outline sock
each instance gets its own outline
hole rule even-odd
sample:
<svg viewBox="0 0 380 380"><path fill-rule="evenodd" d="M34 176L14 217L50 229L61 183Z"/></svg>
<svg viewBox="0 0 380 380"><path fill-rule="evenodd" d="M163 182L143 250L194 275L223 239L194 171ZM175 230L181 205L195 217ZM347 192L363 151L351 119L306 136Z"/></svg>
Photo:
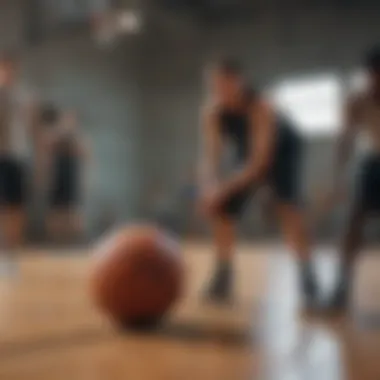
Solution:
<svg viewBox="0 0 380 380"><path fill-rule="evenodd" d="M229 273L232 269L232 263L231 259L227 258L219 258L218 256L216 267L219 274Z"/></svg>
<svg viewBox="0 0 380 380"><path fill-rule="evenodd" d="M230 267L231 265L231 259L229 258L220 258L220 256L218 256L217 262L218 260L218 265L221 267Z"/></svg>

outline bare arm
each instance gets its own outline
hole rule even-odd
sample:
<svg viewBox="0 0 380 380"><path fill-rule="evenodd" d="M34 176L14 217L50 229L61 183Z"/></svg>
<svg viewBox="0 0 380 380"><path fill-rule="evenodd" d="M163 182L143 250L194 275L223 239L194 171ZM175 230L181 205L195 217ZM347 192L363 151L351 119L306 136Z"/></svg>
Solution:
<svg viewBox="0 0 380 380"><path fill-rule="evenodd" d="M250 112L250 153L247 162L244 168L226 184L224 191L226 196L240 190L254 182L261 180L265 176L272 161L274 148L275 134L275 119L271 108L264 102L260 102L253 106Z"/></svg>
<svg viewBox="0 0 380 380"><path fill-rule="evenodd" d="M348 103L344 111L344 123L343 128L341 134L338 139L336 161L334 167L334 182L338 184L342 183L345 174L346 168L352 153L353 149L354 142L357 135L359 125L359 110L358 99L351 99Z"/></svg>
<svg viewBox="0 0 380 380"><path fill-rule="evenodd" d="M201 124L202 150L200 160L200 185L203 190L214 186L218 184L219 180L220 159L221 159L222 142L217 114L214 110L207 110L202 116Z"/></svg>

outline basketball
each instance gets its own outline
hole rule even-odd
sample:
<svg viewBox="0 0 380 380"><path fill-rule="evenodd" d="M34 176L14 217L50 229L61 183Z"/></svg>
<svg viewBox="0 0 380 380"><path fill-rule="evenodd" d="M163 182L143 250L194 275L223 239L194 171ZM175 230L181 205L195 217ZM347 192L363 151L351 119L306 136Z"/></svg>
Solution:
<svg viewBox="0 0 380 380"><path fill-rule="evenodd" d="M183 280L183 264L178 243L166 233L155 227L149 226L134 226L122 229L103 240L95 250L93 267L91 275L91 288L95 303L100 309L114 321L128 327L142 327L156 325L170 309L178 298L181 292Z"/></svg>

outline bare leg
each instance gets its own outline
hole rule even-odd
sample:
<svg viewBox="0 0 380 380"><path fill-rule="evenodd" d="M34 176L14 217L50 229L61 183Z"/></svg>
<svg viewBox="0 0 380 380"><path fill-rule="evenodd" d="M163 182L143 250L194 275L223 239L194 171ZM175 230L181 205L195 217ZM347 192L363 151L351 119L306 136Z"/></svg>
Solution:
<svg viewBox="0 0 380 380"><path fill-rule="evenodd" d="M338 280L338 285L329 306L332 309L345 311L348 305L350 292L352 287L353 272L353 268L357 260L358 254L363 241L363 235L366 219L366 213L360 205L355 205L352 210L348 220L348 225L342 242L341 251L341 269Z"/></svg>
<svg viewBox="0 0 380 380"><path fill-rule="evenodd" d="M301 261L309 261L311 256L311 240L308 226L302 210L296 206L285 204L278 204L277 210L284 237L289 247L293 249L296 254Z"/></svg>
<svg viewBox="0 0 380 380"><path fill-rule="evenodd" d="M25 214L23 209L17 208L10 208L5 211L2 220L4 235L7 245L13 247L17 247L21 245L23 241L24 234L25 220Z"/></svg>
<svg viewBox="0 0 380 380"><path fill-rule="evenodd" d="M346 233L343 239L341 251L342 253L342 267L349 271L353 268L363 242L363 233L366 220L366 214L360 207L356 207L350 215Z"/></svg>
<svg viewBox="0 0 380 380"><path fill-rule="evenodd" d="M81 213L74 209L70 209L72 210L68 210L68 224L71 228L69 232L70 238L71 239L75 239L73 240L77 241L84 237L83 236L84 230L83 219Z"/></svg>
<svg viewBox="0 0 380 380"><path fill-rule="evenodd" d="M213 218L211 222L212 223L214 244L216 248L216 264L213 276L211 280L210 285L207 291L207 297L213 299L213 300L224 301L230 298L232 289L232 264L235 242L236 238L235 223L226 217L220 215Z"/></svg>
<svg viewBox="0 0 380 380"><path fill-rule="evenodd" d="M221 261L232 261L233 255L233 250L235 245L236 237L236 231L235 224L231 220L221 216L215 218L212 223L214 243L217 250L217 258Z"/></svg>
<svg viewBox="0 0 380 380"><path fill-rule="evenodd" d="M8 259L9 259L8 264L12 264L16 258L16 252L22 244L24 235L25 219L25 214L23 209L19 207L5 207L0 214L1 236L1 245L3 250L2 254Z"/></svg>
<svg viewBox="0 0 380 380"><path fill-rule="evenodd" d="M60 209L56 209L51 212L48 219L48 233L51 240L55 243L62 243L62 242L65 238L65 229L68 227L64 225L66 221L65 220L64 213L65 212Z"/></svg>
<svg viewBox="0 0 380 380"><path fill-rule="evenodd" d="M57 243L68 243L79 237L82 231L82 220L80 215L74 210L67 208L60 208L52 212L49 219L49 234L53 241Z"/></svg>
<svg viewBox="0 0 380 380"><path fill-rule="evenodd" d="M315 299L317 295L317 286L315 277L311 263L311 241L310 234L306 219L303 214L303 211L297 206L289 204L279 203L277 206L277 211L282 228L285 240L290 248L294 251L300 264L302 289L307 305L310 306L315 303Z"/></svg>

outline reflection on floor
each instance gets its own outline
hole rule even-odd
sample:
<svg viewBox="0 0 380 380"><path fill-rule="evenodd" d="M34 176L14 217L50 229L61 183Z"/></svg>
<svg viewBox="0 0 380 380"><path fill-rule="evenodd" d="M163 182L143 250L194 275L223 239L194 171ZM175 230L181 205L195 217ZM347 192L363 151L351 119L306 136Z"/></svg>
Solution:
<svg viewBox="0 0 380 380"><path fill-rule="evenodd" d="M9 280L3 278L0 283L0 379L50 379L111 380L115 379L168 380L238 380L243 379L284 380L380 380L380 326L375 324L380 313L380 281L378 275L380 268L380 258L368 254L364 257L357 272L352 316L327 316L318 315L300 316L295 264L291 257L278 246L241 245L236 260L236 301L231 307L218 307L202 303L199 296L212 264L211 249L207 245L191 243L184 248L188 272L188 295L182 299L167 324L158 332L150 335L120 334L94 309L87 294L86 281L89 259L87 254L56 255L51 252L28 252L22 259L19 277ZM326 295L334 282L335 264L333 252L324 251L317 257L318 271Z"/></svg>

